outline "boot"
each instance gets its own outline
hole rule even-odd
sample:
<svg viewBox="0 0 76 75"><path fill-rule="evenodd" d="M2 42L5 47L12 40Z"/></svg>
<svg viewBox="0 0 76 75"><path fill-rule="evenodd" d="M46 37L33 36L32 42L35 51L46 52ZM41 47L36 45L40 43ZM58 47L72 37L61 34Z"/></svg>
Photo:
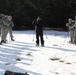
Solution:
<svg viewBox="0 0 76 75"><path fill-rule="evenodd" d="M6 43L6 41L2 40L1 39L1 43Z"/></svg>
<svg viewBox="0 0 76 75"><path fill-rule="evenodd" d="M12 39L10 40L14 41L16 40Z"/></svg>
<svg viewBox="0 0 76 75"><path fill-rule="evenodd" d="M44 47L44 44L41 44L42 47Z"/></svg>
<svg viewBox="0 0 76 75"><path fill-rule="evenodd" d="M36 44L36 46L39 46L39 44Z"/></svg>

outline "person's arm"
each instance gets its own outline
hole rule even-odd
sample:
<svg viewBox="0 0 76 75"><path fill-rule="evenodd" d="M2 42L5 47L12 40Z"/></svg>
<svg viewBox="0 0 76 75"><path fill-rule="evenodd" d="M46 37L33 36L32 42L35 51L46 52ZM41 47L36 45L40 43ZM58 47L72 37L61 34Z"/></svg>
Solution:
<svg viewBox="0 0 76 75"><path fill-rule="evenodd" d="M14 27L14 22L13 21L9 21L11 22L10 26Z"/></svg>
<svg viewBox="0 0 76 75"><path fill-rule="evenodd" d="M36 32L37 25L36 27L36 20L33 20L32 24Z"/></svg>
<svg viewBox="0 0 76 75"><path fill-rule="evenodd" d="M3 21L3 25L7 27L9 27L9 22L6 20L1 20Z"/></svg>
<svg viewBox="0 0 76 75"><path fill-rule="evenodd" d="M45 21L42 21L43 25L42 23L43 27L43 30L45 30L45 27L44 26L46 25Z"/></svg>
<svg viewBox="0 0 76 75"><path fill-rule="evenodd" d="M67 28L69 25L67 22L66 24Z"/></svg>
<svg viewBox="0 0 76 75"><path fill-rule="evenodd" d="M36 21L34 20L33 19L32 25L35 26Z"/></svg>

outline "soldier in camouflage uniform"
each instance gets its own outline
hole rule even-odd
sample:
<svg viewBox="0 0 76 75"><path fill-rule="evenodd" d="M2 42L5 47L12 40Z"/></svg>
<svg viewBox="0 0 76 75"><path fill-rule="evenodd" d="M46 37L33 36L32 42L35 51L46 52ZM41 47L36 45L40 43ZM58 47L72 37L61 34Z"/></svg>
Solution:
<svg viewBox="0 0 76 75"><path fill-rule="evenodd" d="M68 42L73 43L74 43L74 23L73 23L71 18L67 21L69 22L65 25L68 26L70 35L70 41Z"/></svg>
<svg viewBox="0 0 76 75"><path fill-rule="evenodd" d="M74 44L76 44L76 17L75 15L74 26Z"/></svg>
<svg viewBox="0 0 76 75"><path fill-rule="evenodd" d="M14 25L13 21L12 20L12 16L8 16L8 18L7 18L9 23L8 30L7 34L9 31L10 36L12 41L16 41L13 39L12 28Z"/></svg>
<svg viewBox="0 0 76 75"><path fill-rule="evenodd" d="M1 43L6 43L6 37L7 25L8 22L7 21L6 14L3 18L2 16L3 27L2 28L2 32Z"/></svg>
<svg viewBox="0 0 76 75"><path fill-rule="evenodd" d="M2 30L2 25L3 27L2 18L2 14L0 14L0 36L1 38ZM1 45L1 41L0 43Z"/></svg>
<svg viewBox="0 0 76 75"><path fill-rule="evenodd" d="M0 23L1 35L1 43L5 43L5 38L4 40L5 34L5 27L3 23L3 22L5 15L4 14L0 14Z"/></svg>
<svg viewBox="0 0 76 75"><path fill-rule="evenodd" d="M4 24L6 28L5 29L5 40L9 31L10 36L12 41L14 41L12 33L12 28L14 25L13 20L12 22L12 17L7 15L6 16L6 20L3 21Z"/></svg>

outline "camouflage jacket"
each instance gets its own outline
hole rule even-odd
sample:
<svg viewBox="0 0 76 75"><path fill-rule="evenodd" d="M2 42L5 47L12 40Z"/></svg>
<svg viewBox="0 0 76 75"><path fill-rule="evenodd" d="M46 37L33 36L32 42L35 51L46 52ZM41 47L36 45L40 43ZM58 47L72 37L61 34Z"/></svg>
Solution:
<svg viewBox="0 0 76 75"><path fill-rule="evenodd" d="M3 22L1 18L0 19L0 27L4 26L3 25Z"/></svg>
<svg viewBox="0 0 76 75"><path fill-rule="evenodd" d="M13 27L14 25L13 21L3 20L3 22L4 26L9 27Z"/></svg>
<svg viewBox="0 0 76 75"><path fill-rule="evenodd" d="M67 23L66 26L70 29L68 30L73 30L75 28L74 23L69 24L71 23Z"/></svg>

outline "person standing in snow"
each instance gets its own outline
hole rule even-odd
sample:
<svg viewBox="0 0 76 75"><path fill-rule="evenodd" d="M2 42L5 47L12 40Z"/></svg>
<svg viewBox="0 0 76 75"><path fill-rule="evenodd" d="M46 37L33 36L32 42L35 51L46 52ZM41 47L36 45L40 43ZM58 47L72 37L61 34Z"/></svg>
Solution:
<svg viewBox="0 0 76 75"><path fill-rule="evenodd" d="M12 28L14 25L13 21L12 20L12 16L8 16L7 19L9 24L7 34L9 31L10 36L12 41L16 41L13 39Z"/></svg>
<svg viewBox="0 0 76 75"><path fill-rule="evenodd" d="M71 17L69 20L68 18L68 23L66 25L69 29L70 37L70 41L68 42L73 43L74 43L74 22L73 24Z"/></svg>
<svg viewBox="0 0 76 75"><path fill-rule="evenodd" d="M3 25L2 18L4 15L5 14L0 14L0 36L2 39L2 30L3 32L2 28L3 30ZM2 44L1 41L0 44Z"/></svg>
<svg viewBox="0 0 76 75"><path fill-rule="evenodd" d="M9 31L10 36L12 41L14 41L12 33L12 28L14 25L12 19L12 17L7 15L5 15L5 17L3 19L4 31L4 35L2 39L1 40L2 43L6 43L7 39L6 41L6 38Z"/></svg>
<svg viewBox="0 0 76 75"><path fill-rule="evenodd" d="M5 15L4 14L0 14L0 21L1 33L1 44L6 42L4 38L5 38L5 25L3 23L4 18L5 20Z"/></svg>
<svg viewBox="0 0 76 75"><path fill-rule="evenodd" d="M76 17L75 15L74 26L74 44L76 44Z"/></svg>
<svg viewBox="0 0 76 75"><path fill-rule="evenodd" d="M32 23L32 25L36 26L35 27L36 33L36 46L39 46L39 36L41 41L41 46L44 46L44 42L43 35L43 30L44 22L39 16L36 21L35 19Z"/></svg>

